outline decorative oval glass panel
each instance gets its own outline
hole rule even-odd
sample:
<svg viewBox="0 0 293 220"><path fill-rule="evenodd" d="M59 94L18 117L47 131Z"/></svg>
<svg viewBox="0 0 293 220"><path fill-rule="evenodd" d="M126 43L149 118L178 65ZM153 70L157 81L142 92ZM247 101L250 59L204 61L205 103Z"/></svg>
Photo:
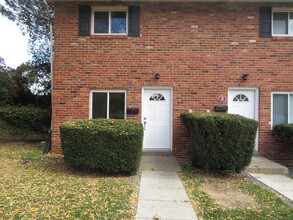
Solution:
<svg viewBox="0 0 293 220"><path fill-rule="evenodd" d="M165 101L165 97L161 94L159 93L154 93L150 98L149 100L152 101Z"/></svg>
<svg viewBox="0 0 293 220"><path fill-rule="evenodd" d="M248 102L249 100L247 96L243 94L240 94L236 95L233 99L234 102Z"/></svg>

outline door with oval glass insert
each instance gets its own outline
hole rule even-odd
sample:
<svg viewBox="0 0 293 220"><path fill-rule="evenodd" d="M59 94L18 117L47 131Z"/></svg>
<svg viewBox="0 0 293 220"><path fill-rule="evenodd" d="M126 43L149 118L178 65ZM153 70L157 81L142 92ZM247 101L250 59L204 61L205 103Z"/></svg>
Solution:
<svg viewBox="0 0 293 220"><path fill-rule="evenodd" d="M171 89L147 89L145 88L143 92L142 109L142 122L144 126L144 136L143 149L171 149Z"/></svg>

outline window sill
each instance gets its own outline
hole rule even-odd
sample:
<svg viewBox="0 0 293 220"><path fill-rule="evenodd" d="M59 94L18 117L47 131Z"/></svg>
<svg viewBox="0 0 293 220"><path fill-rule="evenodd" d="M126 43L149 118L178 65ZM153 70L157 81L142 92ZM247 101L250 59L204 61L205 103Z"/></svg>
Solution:
<svg viewBox="0 0 293 220"><path fill-rule="evenodd" d="M108 34L110 35L90 35L91 40L92 39L97 39L95 38L100 39L127 39L128 37L128 35L112 35Z"/></svg>
<svg viewBox="0 0 293 220"><path fill-rule="evenodd" d="M293 36L272 36L272 40L275 41L293 41Z"/></svg>

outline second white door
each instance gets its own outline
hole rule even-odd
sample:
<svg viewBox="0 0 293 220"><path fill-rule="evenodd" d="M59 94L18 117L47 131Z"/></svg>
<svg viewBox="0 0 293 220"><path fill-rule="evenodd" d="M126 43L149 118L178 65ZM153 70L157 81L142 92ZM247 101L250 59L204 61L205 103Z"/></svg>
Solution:
<svg viewBox="0 0 293 220"><path fill-rule="evenodd" d="M252 119L256 119L255 108L255 90L235 90L237 89L229 90L229 95L228 112L232 114L237 114Z"/></svg>
<svg viewBox="0 0 293 220"><path fill-rule="evenodd" d="M258 120L258 108L257 90L253 89L229 89L228 106L228 113L233 114L237 114L251 119ZM255 151L258 151L258 132L257 135L255 143Z"/></svg>

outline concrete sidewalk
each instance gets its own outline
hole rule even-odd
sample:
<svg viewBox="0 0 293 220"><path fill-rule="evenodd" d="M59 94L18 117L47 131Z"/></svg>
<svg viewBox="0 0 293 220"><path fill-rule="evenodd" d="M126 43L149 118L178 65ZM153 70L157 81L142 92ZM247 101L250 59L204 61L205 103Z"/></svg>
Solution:
<svg viewBox="0 0 293 220"><path fill-rule="evenodd" d="M193 220L197 218L186 192L177 174L181 169L176 159L176 158L165 152L159 153L148 153L142 157L139 173L141 174L141 180L138 205L136 219L139 220L155 219L166 220ZM293 201L293 179L287 176L288 172L288 168L262 157L254 157L250 166L245 171L250 175L279 193L289 200Z"/></svg>
<svg viewBox="0 0 293 220"><path fill-rule="evenodd" d="M259 173L250 173L248 174L255 178L259 181L266 185L285 197L293 202L293 179L287 176L283 175L262 174Z"/></svg>
<svg viewBox="0 0 293 220"><path fill-rule="evenodd" d="M290 170L286 167L270 160L260 156L254 156L252 159L251 163L245 170L245 172L259 181L272 189L286 198L290 201L293 201L293 179L287 176Z"/></svg>
<svg viewBox="0 0 293 220"><path fill-rule="evenodd" d="M255 173L272 174L287 175L289 171L290 170L286 167L275 162L260 156L254 156L253 155L252 160L249 166L245 168L245 172L248 173Z"/></svg>
<svg viewBox="0 0 293 220"><path fill-rule="evenodd" d="M141 177L141 181L139 195L139 199L136 218L138 220L154 219L167 220L196 220L197 218L186 192L177 174L181 169L175 157L171 156L143 156L140 167Z"/></svg>

